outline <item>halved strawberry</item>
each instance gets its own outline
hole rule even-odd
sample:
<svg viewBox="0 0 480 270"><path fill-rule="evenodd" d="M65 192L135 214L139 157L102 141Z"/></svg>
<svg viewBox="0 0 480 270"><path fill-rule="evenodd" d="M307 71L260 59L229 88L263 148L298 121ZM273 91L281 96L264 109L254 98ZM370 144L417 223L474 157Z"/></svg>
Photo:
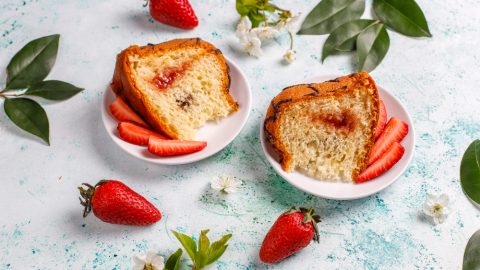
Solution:
<svg viewBox="0 0 480 270"><path fill-rule="evenodd" d="M379 159L372 164L364 171L359 175L355 178L355 182L360 183L365 182L379 176L380 175L387 171L401 159L404 154L405 150L401 144L397 142L393 142L391 146Z"/></svg>
<svg viewBox="0 0 480 270"><path fill-rule="evenodd" d="M137 115L125 102L122 98L117 96L114 102L108 106L112 114L118 121L123 122L127 121L129 122L133 122L145 127L149 127L144 120Z"/></svg>
<svg viewBox="0 0 480 270"><path fill-rule="evenodd" d="M150 136L148 143L148 150L152 153L161 156L173 156L187 154L199 151L203 149L207 146L207 142L201 141L195 141L173 140L164 140L154 137L156 136Z"/></svg>
<svg viewBox="0 0 480 270"><path fill-rule="evenodd" d="M387 124L383 132L375 143L371 151L368 162L368 166L374 162L381 157L384 152L395 142L401 142L408 133L409 128L407 124L401 120L395 117L392 117Z"/></svg>
<svg viewBox="0 0 480 270"><path fill-rule="evenodd" d="M140 145L148 145L148 141L150 136L154 136L160 139L166 140L169 139L162 135L150 130L135 124L128 122L120 122L117 127L120 137L125 141L133 144Z"/></svg>
<svg viewBox="0 0 480 270"><path fill-rule="evenodd" d="M374 136L376 140L382 133L385 127L387 119L387 114L385 105L383 101L381 100L380 99L379 106L379 119L376 126Z"/></svg>

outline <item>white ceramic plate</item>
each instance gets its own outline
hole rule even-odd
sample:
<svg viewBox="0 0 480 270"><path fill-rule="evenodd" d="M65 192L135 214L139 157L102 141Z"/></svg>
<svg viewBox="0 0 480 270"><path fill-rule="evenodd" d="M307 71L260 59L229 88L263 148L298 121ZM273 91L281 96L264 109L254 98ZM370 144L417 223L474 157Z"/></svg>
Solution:
<svg viewBox="0 0 480 270"><path fill-rule="evenodd" d="M410 116L400 101L387 91L381 87L377 85L380 97L386 105L388 118L395 116L406 122L409 126L409 132L402 142L405 149L405 153L401 160L392 168L381 176L364 183L358 184L350 183L332 182L317 180L296 171L290 173L284 172L278 161L278 156L276 153L266 141L263 129L263 121L260 129L261 143L267 159L278 174L294 186L304 191L320 197L341 200L350 200L365 197L371 195L380 191L392 184L405 171L413 156L414 146L414 130L413 123ZM324 75L314 77L301 83L307 83L322 82L340 76L325 76Z"/></svg>
<svg viewBox="0 0 480 270"><path fill-rule="evenodd" d="M195 162L206 158L220 151L232 141L239 133L247 121L251 108L251 91L250 86L245 76L238 66L226 57L230 70L231 82L230 89L230 93L240 106L239 110L226 117L217 122L209 122L198 130L195 140L202 141L207 141L207 147L201 151L192 154L170 157L160 157L150 153L147 149L147 147L134 145L124 141L119 136L117 130L118 122L109 111L108 106L115 100L115 95L109 86L105 92L101 110L103 122L107 132L115 143L121 148L133 156L146 161L159 164L172 165L185 164Z"/></svg>

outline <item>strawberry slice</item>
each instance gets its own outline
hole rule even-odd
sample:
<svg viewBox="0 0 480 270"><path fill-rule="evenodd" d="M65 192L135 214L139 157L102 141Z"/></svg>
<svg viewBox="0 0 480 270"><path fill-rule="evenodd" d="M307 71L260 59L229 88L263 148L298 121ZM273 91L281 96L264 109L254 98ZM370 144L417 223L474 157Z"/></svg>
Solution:
<svg viewBox="0 0 480 270"><path fill-rule="evenodd" d="M397 163L401 159L404 154L405 150L401 144L397 142L393 142L391 146L379 159L372 164L364 171L355 178L355 183L360 183L365 182L379 176L387 171Z"/></svg>
<svg viewBox="0 0 480 270"><path fill-rule="evenodd" d="M112 114L118 121L123 122L127 121L129 122L133 122L145 127L149 127L148 126L142 118L141 118L127 105L123 99L117 96L114 102L108 106Z"/></svg>
<svg viewBox="0 0 480 270"><path fill-rule="evenodd" d="M154 137L156 136L150 136L148 143L148 149L150 152L159 156L171 156L182 155L197 152L203 149L207 146L207 142L201 141L195 141L173 140L164 140Z"/></svg>
<svg viewBox="0 0 480 270"><path fill-rule="evenodd" d="M125 141L133 144L140 145L148 145L148 141L150 136L154 136L160 139L166 140L169 139L162 135L150 130L135 124L128 122L120 122L117 127L120 137Z"/></svg>
<svg viewBox="0 0 480 270"><path fill-rule="evenodd" d="M387 124L383 132L375 143L371 151L368 162L368 165L370 165L382 156L382 154L388 150L391 145L395 142L401 142L408 133L409 128L407 124L401 120L395 117L392 117Z"/></svg>
<svg viewBox="0 0 480 270"><path fill-rule="evenodd" d="M375 128L375 131L374 136L376 140L382 133L385 127L387 119L387 114L385 105L383 101L381 100L380 99L379 106L379 119Z"/></svg>

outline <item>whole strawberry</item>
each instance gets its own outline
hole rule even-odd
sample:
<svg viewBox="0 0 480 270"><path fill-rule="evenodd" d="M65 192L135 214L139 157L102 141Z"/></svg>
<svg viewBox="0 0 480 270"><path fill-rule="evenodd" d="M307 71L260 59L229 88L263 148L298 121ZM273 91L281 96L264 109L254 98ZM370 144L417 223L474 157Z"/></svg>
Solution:
<svg viewBox="0 0 480 270"><path fill-rule="evenodd" d="M143 197L121 182L114 180L102 180L94 186L84 182L79 188L81 197L80 198L81 205L85 206L83 216L84 218L92 211L100 219L105 222L116 224L129 225L138 225L140 226L153 224L161 219L161 215L160 211Z"/></svg>
<svg viewBox="0 0 480 270"><path fill-rule="evenodd" d="M262 244L259 254L261 261L268 263L276 263L299 251L304 248L313 240L319 243L319 235L316 223L321 221L319 215L314 215L314 208L294 208L280 215L267 234Z"/></svg>
<svg viewBox="0 0 480 270"><path fill-rule="evenodd" d="M153 18L159 22L183 29L191 29L195 28L198 24L198 20L193 9L188 0L149 0L150 13Z"/></svg>

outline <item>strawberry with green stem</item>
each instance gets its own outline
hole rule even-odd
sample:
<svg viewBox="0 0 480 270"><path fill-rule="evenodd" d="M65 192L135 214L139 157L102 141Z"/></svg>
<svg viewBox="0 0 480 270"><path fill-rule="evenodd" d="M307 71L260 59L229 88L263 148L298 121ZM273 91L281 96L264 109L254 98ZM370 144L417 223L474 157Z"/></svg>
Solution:
<svg viewBox="0 0 480 270"><path fill-rule="evenodd" d="M262 244L259 254L261 261L267 263L276 263L290 256L304 248L312 241L319 242L319 233L316 223L320 222L320 216L314 214L314 208L292 207L292 209L280 215L267 234Z"/></svg>
<svg viewBox="0 0 480 270"><path fill-rule="evenodd" d="M153 224L161 219L161 214L159 210L142 196L131 189L120 181L112 180L102 180L94 186L84 182L79 188L80 194L80 203L84 208L83 217L85 217L93 210L94 215L105 222L116 224L143 226Z"/></svg>

